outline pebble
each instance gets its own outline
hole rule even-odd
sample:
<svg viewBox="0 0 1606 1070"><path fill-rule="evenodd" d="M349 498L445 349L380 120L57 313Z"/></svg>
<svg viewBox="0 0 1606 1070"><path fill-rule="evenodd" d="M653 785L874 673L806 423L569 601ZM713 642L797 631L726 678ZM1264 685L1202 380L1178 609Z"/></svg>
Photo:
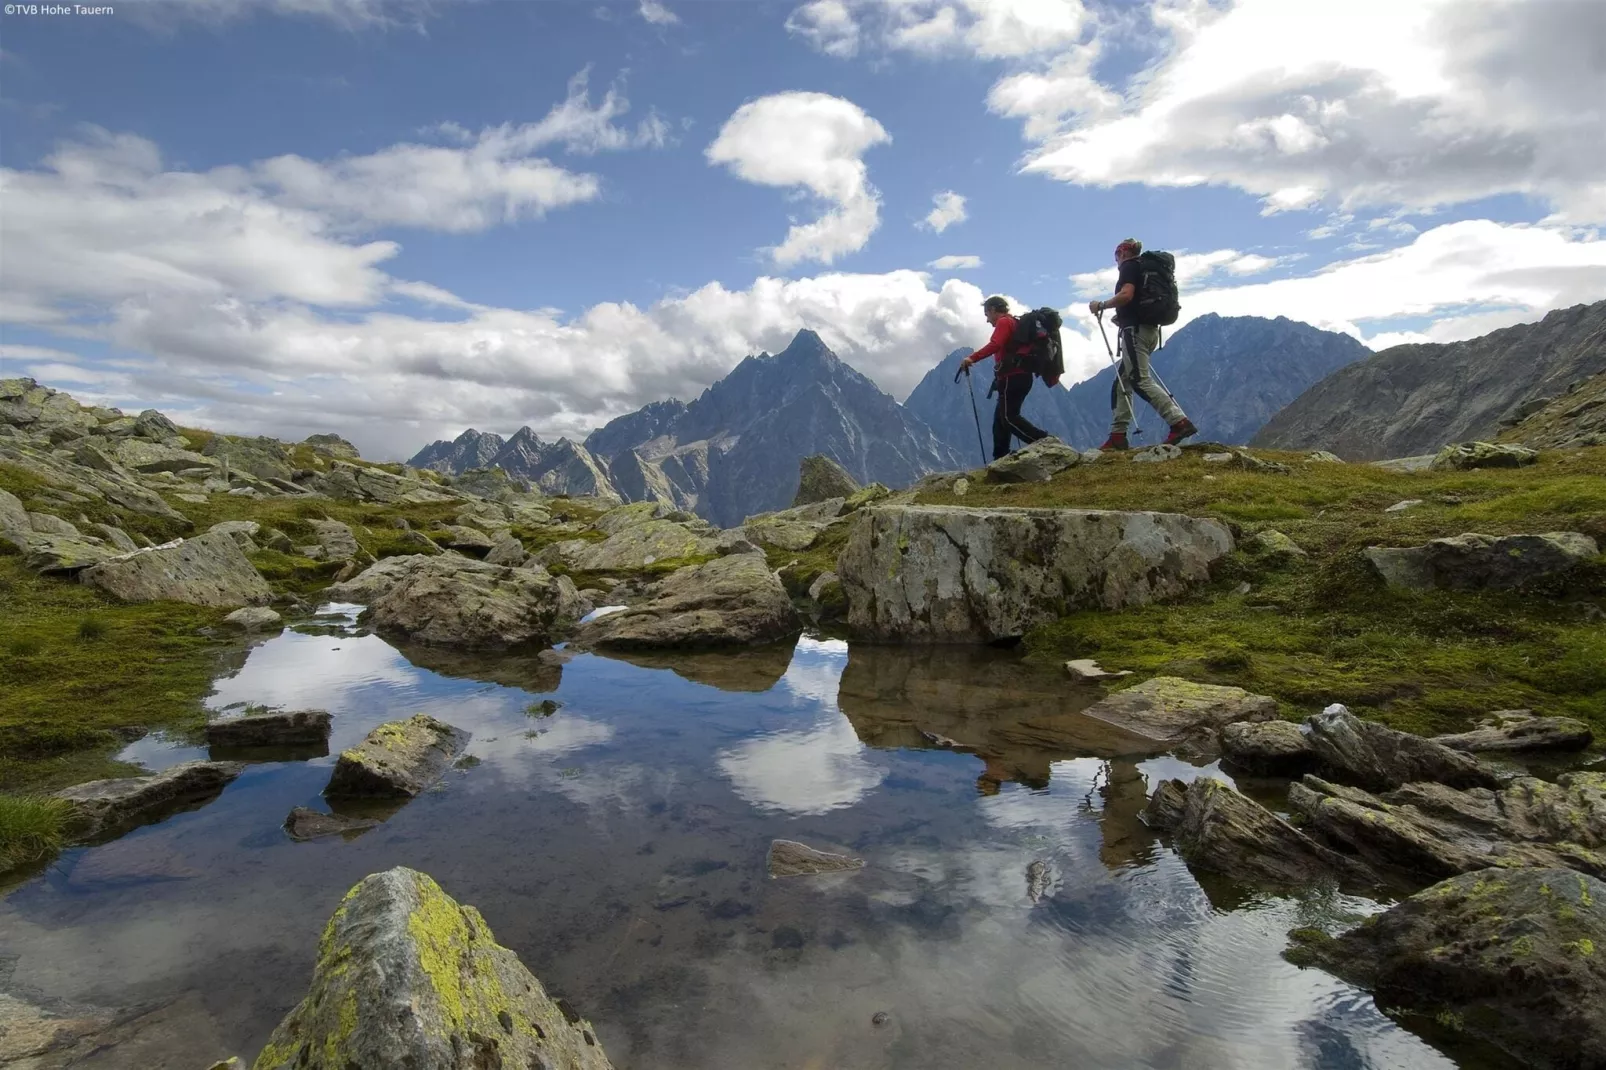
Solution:
<svg viewBox="0 0 1606 1070"><path fill-rule="evenodd" d="M878 1011L871 1018L872 1025L877 1026L883 1025L890 1020L890 1016L888 1012L882 1011Z"/></svg>

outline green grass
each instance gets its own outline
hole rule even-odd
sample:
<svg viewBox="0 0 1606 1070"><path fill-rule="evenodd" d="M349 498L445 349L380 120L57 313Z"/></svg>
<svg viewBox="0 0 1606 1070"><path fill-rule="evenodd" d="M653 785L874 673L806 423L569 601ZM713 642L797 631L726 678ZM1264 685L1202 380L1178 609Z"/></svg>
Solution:
<svg viewBox="0 0 1606 1070"><path fill-rule="evenodd" d="M1071 469L1047 484L999 487L973 481L966 497L928 493L922 502L1154 510L1220 518L1241 536L1272 527L1292 537L1311 556L1283 567L1241 551L1220 562L1210 587L1187 600L1114 612L1083 611L1038 629L1026 637L1030 659L1047 663L1070 657L1096 657L1105 668L1242 686L1277 698L1287 716L1301 716L1336 701L1400 728L1428 734L1455 730L1496 709L1522 708L1586 718L1606 740L1606 627L1577 602L1606 608L1606 556L1570 575L1519 593L1390 592L1375 578L1360 552L1368 545L1410 545L1471 530L1495 535L1573 529L1606 542L1606 447L1544 454L1537 466L1516 470L1457 473L1396 473L1366 465L1305 464L1299 454L1260 453L1294 468L1291 474L1255 473L1204 463L1197 448L1175 462L1148 466L1117 459ZM1385 514L1386 506L1413 497L1426 503L1403 513ZM1247 596L1233 593L1243 580L1252 584Z"/></svg>
<svg viewBox="0 0 1606 1070"><path fill-rule="evenodd" d="M204 719L201 704L218 669L219 644L197 633L197 628L218 623L224 612L174 603L119 604L89 587L27 573L16 556L0 556L0 600L7 606L0 618L0 790L53 787L125 771L106 757L121 741L115 729L200 726Z"/></svg>
<svg viewBox="0 0 1606 1070"><path fill-rule="evenodd" d="M824 572L836 570L836 561L845 545L852 525L848 522L835 524L825 529L805 551L792 551L770 546L763 546L771 570L779 570L779 575L789 594L796 598L804 597L816 578Z"/></svg>
<svg viewBox="0 0 1606 1070"><path fill-rule="evenodd" d="M64 843L63 829L70 813L71 805L63 800L41 795L0 795L0 873L45 859L60 849Z"/></svg>

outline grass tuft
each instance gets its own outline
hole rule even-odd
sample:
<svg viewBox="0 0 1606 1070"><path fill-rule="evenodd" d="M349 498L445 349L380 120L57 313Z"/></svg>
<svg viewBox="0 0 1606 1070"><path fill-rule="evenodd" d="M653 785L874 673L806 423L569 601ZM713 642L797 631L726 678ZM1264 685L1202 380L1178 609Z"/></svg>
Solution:
<svg viewBox="0 0 1606 1070"><path fill-rule="evenodd" d="M102 619L92 616L86 616L78 623L77 634L79 639L89 641L95 641L105 637L107 633L107 626Z"/></svg>
<svg viewBox="0 0 1606 1070"><path fill-rule="evenodd" d="M42 795L0 795L0 873L38 861L52 855L64 845L64 828L71 812L71 805L64 800Z"/></svg>

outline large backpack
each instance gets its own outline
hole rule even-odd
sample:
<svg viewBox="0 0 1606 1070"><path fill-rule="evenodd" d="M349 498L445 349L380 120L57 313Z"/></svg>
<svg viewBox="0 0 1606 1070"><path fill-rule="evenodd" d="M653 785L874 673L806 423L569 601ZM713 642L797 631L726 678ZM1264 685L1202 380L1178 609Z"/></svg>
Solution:
<svg viewBox="0 0 1606 1070"><path fill-rule="evenodd" d="M1175 323L1180 314L1180 304L1175 275L1175 260L1171 254L1163 251L1146 251L1139 255L1140 279L1133 305L1133 313L1137 324L1152 326L1169 326Z"/></svg>
<svg viewBox="0 0 1606 1070"><path fill-rule="evenodd" d="M1012 341L1017 351L1019 361L1027 370L1043 379L1047 385L1056 386L1064 372L1063 352L1060 332L1063 320L1054 308L1045 307L1024 312L1017 318Z"/></svg>

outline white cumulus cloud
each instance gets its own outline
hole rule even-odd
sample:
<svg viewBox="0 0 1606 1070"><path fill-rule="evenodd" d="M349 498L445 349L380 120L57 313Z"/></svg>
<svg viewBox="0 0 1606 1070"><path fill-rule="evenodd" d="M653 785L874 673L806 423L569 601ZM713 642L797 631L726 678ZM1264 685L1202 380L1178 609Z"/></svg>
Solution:
<svg viewBox="0 0 1606 1070"><path fill-rule="evenodd" d="M921 225L937 233L942 233L950 226L963 222L967 217L965 197L950 190L937 193L933 198L934 207L921 221Z"/></svg>
<svg viewBox="0 0 1606 1070"><path fill-rule="evenodd" d="M659 0L640 0L638 13L646 21L655 25L670 25L680 22L679 17L670 10Z"/></svg>
<svg viewBox="0 0 1606 1070"><path fill-rule="evenodd" d="M984 265L980 256L970 255L946 255L929 262L927 266L935 270L943 271L952 270L967 270L980 268Z"/></svg>
<svg viewBox="0 0 1606 1070"><path fill-rule="evenodd" d="M871 148L892 140L880 123L851 101L816 92L787 92L764 97L744 104L729 118L705 153L710 164L723 165L739 178L761 185L802 188L830 206L815 221L793 224L782 244L769 251L777 263L785 267L809 259L826 264L862 248L879 225L880 196L870 184L862 156Z"/></svg>

